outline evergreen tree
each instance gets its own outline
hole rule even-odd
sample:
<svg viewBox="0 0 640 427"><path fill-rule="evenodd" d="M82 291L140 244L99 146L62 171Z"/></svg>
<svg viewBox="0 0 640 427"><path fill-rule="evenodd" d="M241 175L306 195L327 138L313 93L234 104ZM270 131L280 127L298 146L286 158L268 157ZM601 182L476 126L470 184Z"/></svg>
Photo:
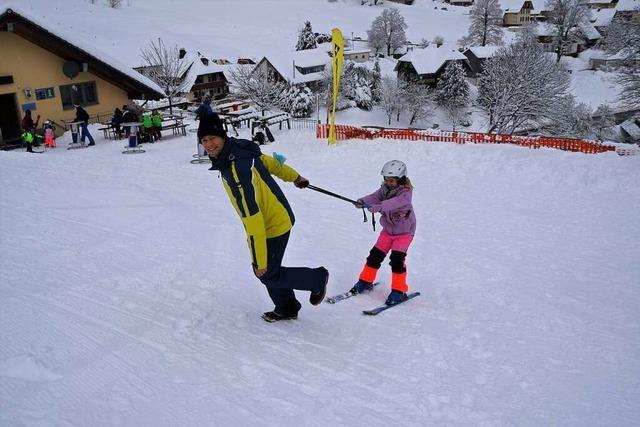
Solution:
<svg viewBox="0 0 640 427"><path fill-rule="evenodd" d="M445 69L445 71L437 83L435 96L437 103L445 109L452 124L454 130L462 118L469 103L470 89L465 77L465 73L461 64L452 60Z"/></svg>
<svg viewBox="0 0 640 427"><path fill-rule="evenodd" d="M292 85L287 94L286 110L290 113L292 117L309 117L313 110L314 97L311 91L306 85L302 84L303 85Z"/></svg>
<svg viewBox="0 0 640 427"><path fill-rule="evenodd" d="M372 102L376 104L380 102L382 89L382 77L380 65L378 60L376 59L373 70L371 85L371 96Z"/></svg>
<svg viewBox="0 0 640 427"><path fill-rule="evenodd" d="M341 91L346 98L354 101L358 107L369 111L373 105L371 87L371 83L373 79L373 72L363 66L358 66L351 61L347 61L343 71L343 75L341 79Z"/></svg>
<svg viewBox="0 0 640 427"><path fill-rule="evenodd" d="M296 51L311 49L313 49L317 47L315 34L314 35L310 21L305 21L304 28L300 31L296 47Z"/></svg>

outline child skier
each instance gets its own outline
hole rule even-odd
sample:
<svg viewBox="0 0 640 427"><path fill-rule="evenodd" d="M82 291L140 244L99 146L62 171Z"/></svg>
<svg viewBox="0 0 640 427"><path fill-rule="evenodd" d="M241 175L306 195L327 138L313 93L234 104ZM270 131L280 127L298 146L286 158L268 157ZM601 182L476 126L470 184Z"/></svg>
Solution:
<svg viewBox="0 0 640 427"><path fill-rule="evenodd" d="M379 268L387 253L391 250L390 263L392 272L391 291L385 303L387 305L395 305L407 299L408 286L406 280L406 269L405 260L409 246L412 241L416 227L416 218L412 204L412 185L407 175L406 165L400 160L392 160L384 164L381 174L385 179L378 191L357 200L356 208L366 207L370 212L377 212L381 214L380 222L383 228L374 246L371 250L357 282L350 291L354 294L361 293L372 289Z"/></svg>

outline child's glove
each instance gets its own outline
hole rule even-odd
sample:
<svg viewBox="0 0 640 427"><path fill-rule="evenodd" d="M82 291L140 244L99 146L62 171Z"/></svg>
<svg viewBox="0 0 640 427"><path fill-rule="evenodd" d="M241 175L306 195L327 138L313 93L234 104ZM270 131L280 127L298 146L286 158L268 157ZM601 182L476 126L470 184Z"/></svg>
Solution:
<svg viewBox="0 0 640 427"><path fill-rule="evenodd" d="M381 204L376 204L372 205L366 206L367 210L372 213L376 213L381 211Z"/></svg>
<svg viewBox="0 0 640 427"><path fill-rule="evenodd" d="M364 208L367 209L371 206L369 204L359 199L354 204L356 208L360 209Z"/></svg>

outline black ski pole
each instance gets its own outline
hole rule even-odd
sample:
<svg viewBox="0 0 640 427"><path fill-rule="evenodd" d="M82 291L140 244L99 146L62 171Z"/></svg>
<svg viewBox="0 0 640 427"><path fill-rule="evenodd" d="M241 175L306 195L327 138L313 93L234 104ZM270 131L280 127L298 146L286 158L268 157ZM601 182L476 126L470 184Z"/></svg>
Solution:
<svg viewBox="0 0 640 427"><path fill-rule="evenodd" d="M306 188L337 198L351 203L357 206L358 202L354 200L345 197L316 186L309 184ZM364 222L367 222L367 216L365 211L365 207L362 207ZM372 213L373 226L375 232L375 219Z"/></svg>
<svg viewBox="0 0 640 427"><path fill-rule="evenodd" d="M357 204L357 201L350 199L335 193L329 191L319 187L310 184L306 187L308 188L333 197L349 202L355 205Z"/></svg>

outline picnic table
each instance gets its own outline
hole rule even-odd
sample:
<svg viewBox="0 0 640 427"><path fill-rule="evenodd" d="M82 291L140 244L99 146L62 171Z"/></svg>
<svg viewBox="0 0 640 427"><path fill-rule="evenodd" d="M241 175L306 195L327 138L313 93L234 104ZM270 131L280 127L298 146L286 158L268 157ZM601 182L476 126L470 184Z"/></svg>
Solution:
<svg viewBox="0 0 640 427"><path fill-rule="evenodd" d="M226 126L228 131L227 125L229 124L233 127L240 127L245 121L248 128L251 124L251 121L256 119L256 118L260 117L253 108L247 108L247 109L220 114L225 120L225 128Z"/></svg>
<svg viewBox="0 0 640 427"><path fill-rule="evenodd" d="M283 112L265 116L260 116L256 117L251 125L251 130L252 136L256 128L260 127L264 128L270 125L279 124L279 130L282 130L282 126L285 121L289 129L291 129L291 122L290 124L291 116L287 113Z"/></svg>

